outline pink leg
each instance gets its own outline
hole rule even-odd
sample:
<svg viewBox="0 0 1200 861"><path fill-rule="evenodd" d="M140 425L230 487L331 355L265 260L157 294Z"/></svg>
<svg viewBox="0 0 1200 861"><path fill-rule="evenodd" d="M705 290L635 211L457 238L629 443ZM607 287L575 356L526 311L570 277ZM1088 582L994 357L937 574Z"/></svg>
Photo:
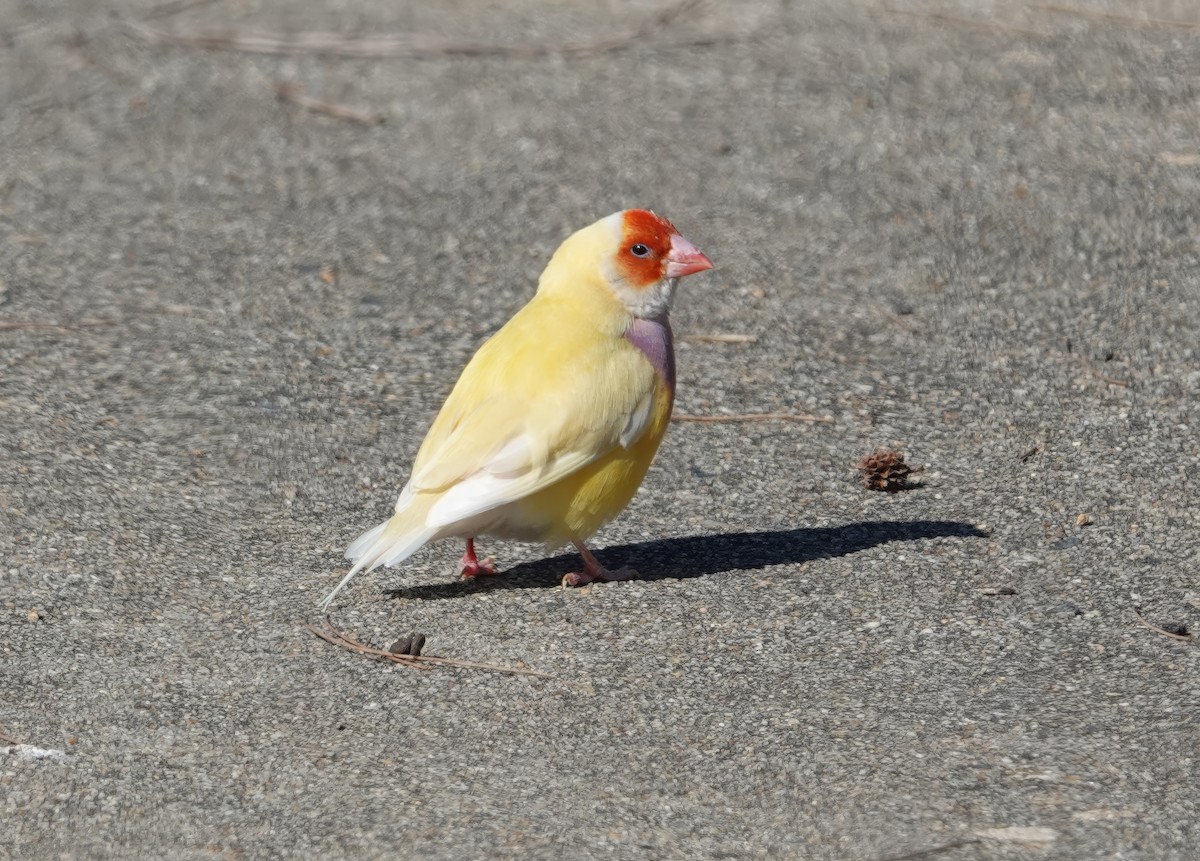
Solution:
<svg viewBox="0 0 1200 861"><path fill-rule="evenodd" d="M466 549L460 562L461 570L461 576L465 579L472 579L480 576L497 574L497 570L493 559L487 558L481 562L477 559L473 538L466 538Z"/></svg>
<svg viewBox="0 0 1200 861"><path fill-rule="evenodd" d="M562 585L574 587L581 586L596 581L608 582L613 581L629 580L637 577L639 573L625 565L616 571L611 571L603 567L587 547L580 541L573 541L574 545L579 552L584 562L584 571L567 573L562 577Z"/></svg>

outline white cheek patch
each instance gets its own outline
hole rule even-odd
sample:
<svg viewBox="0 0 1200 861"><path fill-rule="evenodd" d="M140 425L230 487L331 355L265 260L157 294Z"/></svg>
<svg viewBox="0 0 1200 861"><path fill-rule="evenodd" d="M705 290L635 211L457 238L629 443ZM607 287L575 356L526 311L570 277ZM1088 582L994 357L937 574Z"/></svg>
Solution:
<svg viewBox="0 0 1200 861"><path fill-rule="evenodd" d="M677 284L677 279L663 279L643 289L632 288L624 279L609 280L614 292L626 308L633 316L645 319L652 319L660 317L669 312L672 305Z"/></svg>
<svg viewBox="0 0 1200 861"><path fill-rule="evenodd" d="M602 266L603 275L616 296L632 316L648 319L660 317L669 311L673 302L677 279L663 279L645 288L634 288L618 271L612 260L605 260ZM607 225L612 234L615 247L619 247L623 241L624 226L624 212L619 212L605 218L602 223Z"/></svg>

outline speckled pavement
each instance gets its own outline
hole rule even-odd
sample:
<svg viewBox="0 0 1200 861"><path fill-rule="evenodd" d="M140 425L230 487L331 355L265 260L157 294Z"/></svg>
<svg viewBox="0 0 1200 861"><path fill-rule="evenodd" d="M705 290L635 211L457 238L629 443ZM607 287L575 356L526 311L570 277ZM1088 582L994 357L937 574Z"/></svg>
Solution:
<svg viewBox="0 0 1200 861"><path fill-rule="evenodd" d="M1200 855L1200 648L1185 635L1200 628L1200 347L1200 16L1183 0L1049 6L954 2L707 2L609 52L598 41L638 28L664 5L620 0L596 4L236 0L154 7L122 0L51 4L0 0L0 735L0 858L809 859L1193 859ZM341 549L388 513L426 426L471 352L527 298L548 255L571 230L630 205L668 215L718 266L684 282L673 321L680 341L678 412L699 416L787 412L824 421L676 422L633 506L595 538L603 562L638 567L641 580L564 591L558 580L578 559L489 541L505 575L475 584L454 579L458 545L434 545L398 568L362 576L333 604L331 623L373 647L420 631L426 654L537 671L551 678L380 663L317 639L318 601L346 569ZM167 43L208 31L411 33L499 45L594 43L577 54L429 54L367 58L261 55ZM862 488L853 464L880 446L904 452L915 487L893 494Z"/></svg>

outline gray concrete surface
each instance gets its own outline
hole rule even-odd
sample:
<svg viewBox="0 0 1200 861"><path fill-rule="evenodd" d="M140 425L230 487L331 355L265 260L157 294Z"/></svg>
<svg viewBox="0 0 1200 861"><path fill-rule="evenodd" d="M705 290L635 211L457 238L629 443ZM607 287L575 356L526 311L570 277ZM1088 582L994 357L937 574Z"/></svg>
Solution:
<svg viewBox="0 0 1200 861"><path fill-rule="evenodd" d="M1200 33L1157 19L1200 20L1190 2L1096 3L1070 14L1031 4L778 2L710 3L621 51L583 56L270 57L148 44L120 26L133 19L180 34L215 28L431 33L505 43L596 38L635 25L658 7L648 2L213 2L154 17L139 3L1 1L0 25L0 733L26 746L0 749L0 858L448 858L1185 859L1200 857L1200 659L1197 648L1138 624L1200 626L1197 399L1200 394ZM633 204L667 213L720 267L688 282L675 316L679 335L753 335L752 343L683 342L678 409L693 414L794 411L830 416L830 423L676 423L635 504L597 538L603 559L642 568L644 580L564 592L556 582L571 560L517 545L488 546L510 573L481 587L453 580L457 546L436 545L399 569L360 578L335 604L333 622L377 646L420 630L428 653L538 669L553 679L392 667L329 646L301 628L345 568L340 549L388 512L427 422L472 350L524 300L550 251L572 229ZM860 488L851 464L876 446L896 446L924 470L920 488L889 496ZM384 114L376 127L322 116L276 99L271 85L287 79L313 97Z"/></svg>

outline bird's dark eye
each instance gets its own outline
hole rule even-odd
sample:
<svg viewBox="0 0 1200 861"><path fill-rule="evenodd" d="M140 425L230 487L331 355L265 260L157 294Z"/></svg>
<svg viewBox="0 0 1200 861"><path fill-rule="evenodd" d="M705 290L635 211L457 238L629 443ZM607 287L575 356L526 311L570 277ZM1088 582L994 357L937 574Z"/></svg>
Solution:
<svg viewBox="0 0 1200 861"><path fill-rule="evenodd" d="M630 253L639 258L646 258L650 256L650 250L646 245L639 243L630 246Z"/></svg>

